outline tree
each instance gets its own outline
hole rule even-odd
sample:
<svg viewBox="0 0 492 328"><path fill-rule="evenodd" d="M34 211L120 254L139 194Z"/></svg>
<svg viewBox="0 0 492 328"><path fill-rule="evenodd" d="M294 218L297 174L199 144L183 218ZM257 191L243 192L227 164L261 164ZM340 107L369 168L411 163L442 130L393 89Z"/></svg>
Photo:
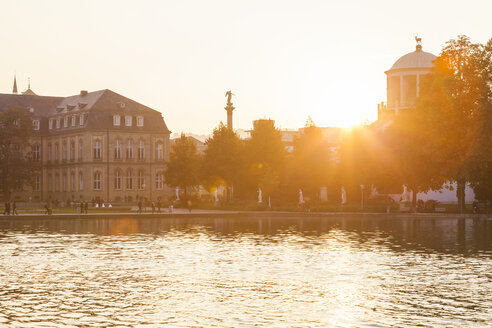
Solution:
<svg viewBox="0 0 492 328"><path fill-rule="evenodd" d="M254 126L251 132L251 138L246 141L247 165L247 179L251 195L256 193L257 188L261 188L265 196L269 196L276 192L285 169L286 153L284 144L282 141L280 131L275 128L273 120L262 119L254 121Z"/></svg>
<svg viewBox="0 0 492 328"><path fill-rule="evenodd" d="M214 129L212 137L206 139L206 148L202 164L202 173L206 185L213 186L218 186L222 184L228 187L232 186L237 187L241 180L241 176L244 171L244 162L243 158L244 144L242 140L230 129L226 127L222 122L218 127Z"/></svg>
<svg viewBox="0 0 492 328"><path fill-rule="evenodd" d="M449 180L457 181L458 186L457 191L458 203L461 211L464 207L464 193L465 183L473 180L480 176L479 172L491 158L490 148L491 144L490 125L491 105L491 40L486 46L472 43L468 37L460 36L455 40L448 41L436 61L432 74L422 82L421 95L417 102L417 107L420 121L418 122L421 133L425 133L433 155L438 158L441 165L440 169L448 176Z"/></svg>
<svg viewBox="0 0 492 328"><path fill-rule="evenodd" d="M310 195L313 197L318 194L320 187L327 186L330 182L330 172L334 170L335 165L332 157L330 147L320 128L316 127L312 121L308 121L301 135L294 140L293 163L292 162L293 176L290 178L296 183L297 187L303 189L306 195Z"/></svg>
<svg viewBox="0 0 492 328"><path fill-rule="evenodd" d="M30 113L25 108L12 108L0 113L0 185L3 190L5 199L9 200L11 195L11 191L17 187L26 184L32 185L34 177L39 169L39 164L33 156L31 148L30 141L34 133L33 126Z"/></svg>
<svg viewBox="0 0 492 328"><path fill-rule="evenodd" d="M186 195L189 188L199 184L199 156L197 153L196 145L192 138L187 137L182 133L180 138L175 140L175 143L172 145L170 153L170 159L167 165L165 173L164 173L167 184L173 187L179 187L183 189Z"/></svg>

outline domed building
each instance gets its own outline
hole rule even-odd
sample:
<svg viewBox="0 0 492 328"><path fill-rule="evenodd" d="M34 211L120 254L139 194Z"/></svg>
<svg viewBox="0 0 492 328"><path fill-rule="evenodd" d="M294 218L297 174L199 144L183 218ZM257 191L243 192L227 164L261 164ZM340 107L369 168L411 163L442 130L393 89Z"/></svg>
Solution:
<svg viewBox="0 0 492 328"><path fill-rule="evenodd" d="M428 52L422 50L421 38L416 38L417 43L415 51L405 54L396 61L389 70L385 71L387 78L387 103L385 107L382 103L379 107L379 118L382 118L382 112L389 113L396 113L400 110L405 109L414 108L416 99L419 95L419 88L420 82L424 79L426 75L430 73L436 56Z"/></svg>

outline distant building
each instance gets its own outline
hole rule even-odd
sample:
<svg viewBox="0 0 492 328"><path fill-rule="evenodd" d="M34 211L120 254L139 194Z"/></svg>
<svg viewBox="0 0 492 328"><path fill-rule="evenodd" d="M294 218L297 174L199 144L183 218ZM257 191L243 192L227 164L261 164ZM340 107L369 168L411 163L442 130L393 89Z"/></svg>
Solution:
<svg viewBox="0 0 492 328"><path fill-rule="evenodd" d="M378 119L383 119L389 116L395 115L399 111L414 108L416 99L419 95L420 82L431 72L433 65L433 61L437 58L433 54L423 51L420 37L415 39L417 40L416 50L401 57L394 63L390 69L385 72L387 76L387 104L382 103L378 105Z"/></svg>
<svg viewBox="0 0 492 328"><path fill-rule="evenodd" d="M166 192L164 177L165 162L169 157L169 131L160 112L150 108L107 89L93 92L81 91L79 95L64 97L37 96L30 88L22 94L0 94L0 112L15 107L27 108L33 115L33 123L36 137L31 141L36 160L41 161L41 172L35 179L34 187L22 186L11 194L13 199L23 201L39 201L56 200L60 201L101 200L115 202L132 202L140 198L151 200L164 199ZM17 91L15 83L13 91Z"/></svg>

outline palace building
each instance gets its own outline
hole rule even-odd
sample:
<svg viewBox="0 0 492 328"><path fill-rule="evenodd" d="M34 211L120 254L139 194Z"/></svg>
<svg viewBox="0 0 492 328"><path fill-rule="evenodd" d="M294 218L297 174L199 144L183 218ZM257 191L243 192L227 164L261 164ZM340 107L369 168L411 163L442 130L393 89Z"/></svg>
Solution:
<svg viewBox="0 0 492 328"><path fill-rule="evenodd" d="M106 202L132 202L138 199L157 200L166 198L169 189L165 187L164 176L165 163L169 157L170 132L165 123L161 113L157 111L107 89L93 92L82 91L77 95L66 97L37 96L29 87L27 92L18 95L14 84L14 94L0 94L0 112L12 108L24 108L32 113L35 136L32 142L33 158L41 163L41 168L33 186L19 186L12 194L12 200L37 202L50 200L67 202L74 201L104 200Z"/></svg>

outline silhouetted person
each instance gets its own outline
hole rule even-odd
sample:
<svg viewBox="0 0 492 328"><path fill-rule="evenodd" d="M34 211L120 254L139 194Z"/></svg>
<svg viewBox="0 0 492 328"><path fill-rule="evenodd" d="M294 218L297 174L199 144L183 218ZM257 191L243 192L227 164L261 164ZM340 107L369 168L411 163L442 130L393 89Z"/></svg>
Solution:
<svg viewBox="0 0 492 328"><path fill-rule="evenodd" d="M45 203L44 207L45 211L45 215L48 215L49 213L48 203Z"/></svg>
<svg viewBox="0 0 492 328"><path fill-rule="evenodd" d="M151 206L152 208L152 214L156 213L155 212L155 202L152 202Z"/></svg>
<svg viewBox="0 0 492 328"><path fill-rule="evenodd" d="M142 212L142 200L139 200L138 205L138 213L141 214Z"/></svg>
<svg viewBox="0 0 492 328"><path fill-rule="evenodd" d="M157 203L157 212L160 213L161 205L160 199Z"/></svg>
<svg viewBox="0 0 492 328"><path fill-rule="evenodd" d="M88 209L89 205L87 201L85 203L85 214L88 214Z"/></svg>
<svg viewBox="0 0 492 328"><path fill-rule="evenodd" d="M10 202L5 202L4 209L4 215L10 215Z"/></svg>
<svg viewBox="0 0 492 328"><path fill-rule="evenodd" d="M472 208L473 206L473 213L475 214L479 214L480 212L479 204L478 201L475 200L473 203Z"/></svg>
<svg viewBox="0 0 492 328"><path fill-rule="evenodd" d="M18 215L16 201L14 201L12 205L12 215Z"/></svg>

